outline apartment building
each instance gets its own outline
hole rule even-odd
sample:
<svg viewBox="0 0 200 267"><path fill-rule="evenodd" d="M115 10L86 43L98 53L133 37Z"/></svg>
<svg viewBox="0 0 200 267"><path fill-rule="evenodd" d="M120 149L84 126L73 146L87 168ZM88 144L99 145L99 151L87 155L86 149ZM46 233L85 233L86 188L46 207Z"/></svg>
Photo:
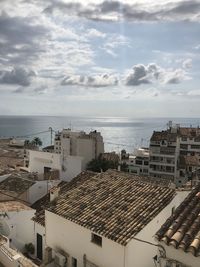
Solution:
<svg viewBox="0 0 200 267"><path fill-rule="evenodd" d="M128 165L128 170L130 173L134 173L134 174L147 176L149 172L149 149L147 148L140 148L135 150L133 154L134 155L129 155L129 159L127 163Z"/></svg>
<svg viewBox="0 0 200 267"><path fill-rule="evenodd" d="M178 186L180 186L188 181L192 177L192 173L188 174L188 167L191 172L196 169L194 165L192 169L186 163L192 161L187 158L200 155L200 129L192 127L180 127L180 125L172 125L172 122L169 122L167 130L163 131L154 131L154 132L150 140L150 151L149 174L150 176L168 179L174 182Z"/></svg>
<svg viewBox="0 0 200 267"><path fill-rule="evenodd" d="M55 153L62 154L63 158L67 157L68 156L78 156L83 157L83 162L84 166L93 159L97 158L101 153L104 153L104 147L103 138L100 133L96 131L92 131L88 134L83 131L75 132L76 131L71 131L71 129L64 129L60 132L58 132L55 136L54 145L54 149Z"/></svg>

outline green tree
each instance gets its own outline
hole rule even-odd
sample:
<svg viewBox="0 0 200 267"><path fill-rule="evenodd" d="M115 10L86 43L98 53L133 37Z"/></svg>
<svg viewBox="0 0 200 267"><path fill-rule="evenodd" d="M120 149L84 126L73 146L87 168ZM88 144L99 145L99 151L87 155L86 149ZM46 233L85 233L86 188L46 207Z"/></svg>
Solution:
<svg viewBox="0 0 200 267"><path fill-rule="evenodd" d="M42 142L40 138L39 137L35 137L32 141L31 143L34 145L38 146L42 146Z"/></svg>
<svg viewBox="0 0 200 267"><path fill-rule="evenodd" d="M87 171L88 170L96 172L100 172L102 171L104 172L109 169L117 169L118 165L118 163L116 162L112 162L114 161L107 160L103 158L99 157L98 159L94 159L88 163L87 167Z"/></svg>

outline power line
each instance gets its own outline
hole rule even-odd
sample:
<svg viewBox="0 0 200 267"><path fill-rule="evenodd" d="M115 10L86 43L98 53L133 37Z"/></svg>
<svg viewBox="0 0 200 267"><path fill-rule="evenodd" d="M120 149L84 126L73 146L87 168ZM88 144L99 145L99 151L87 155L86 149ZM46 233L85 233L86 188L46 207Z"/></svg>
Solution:
<svg viewBox="0 0 200 267"><path fill-rule="evenodd" d="M45 131L34 133L32 133L20 136L19 136L15 136L19 138L20 137L20 138L24 137L28 137L37 135L49 132L51 130L47 130Z"/></svg>

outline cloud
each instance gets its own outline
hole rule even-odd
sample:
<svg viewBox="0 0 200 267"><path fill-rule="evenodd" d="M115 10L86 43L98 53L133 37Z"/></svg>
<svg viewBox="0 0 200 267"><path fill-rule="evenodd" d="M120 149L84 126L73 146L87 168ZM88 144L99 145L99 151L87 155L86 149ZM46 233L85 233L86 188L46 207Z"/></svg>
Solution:
<svg viewBox="0 0 200 267"><path fill-rule="evenodd" d="M44 45L44 40L46 40L47 36L50 32L48 28L38 22L39 23L35 23L34 19L29 17L11 16L5 12L1 12L0 15L0 55L3 59L5 64L9 65L20 64L24 64L28 63L33 62L39 58L40 54L45 52Z"/></svg>
<svg viewBox="0 0 200 267"><path fill-rule="evenodd" d="M31 70L27 70L20 67L15 67L11 70L8 70L0 71L0 83L5 84L9 84L25 86L29 86L31 83L32 78L36 76L35 72Z"/></svg>
<svg viewBox="0 0 200 267"><path fill-rule="evenodd" d="M50 1L50 4L44 10L45 13L52 13L56 11L64 12L62 13L74 16L83 17L92 20L97 20L114 21L118 20L143 21L181 21L185 20L192 21L200 21L200 2L195 0L177 1L154 2L149 5L149 1L142 1L139 5L139 1L126 2L121 0L122 1L109 1L107 0L100 3L91 2L87 5L83 5L80 1L75 3L71 1L71 2L64 3L63 1Z"/></svg>
<svg viewBox="0 0 200 267"><path fill-rule="evenodd" d="M88 87L103 87L114 86L118 84L118 79L116 76L109 74L103 74L99 75L89 76L81 75L71 75L66 77L62 80L61 85L70 86L68 85L75 86L73 85Z"/></svg>
<svg viewBox="0 0 200 267"><path fill-rule="evenodd" d="M119 53L120 52L116 50L119 48L122 49L124 47L130 47L130 42L129 38L125 37L124 35L118 34L112 34L107 38L105 42L102 46L101 49L105 51L108 54L115 58L118 57Z"/></svg>
<svg viewBox="0 0 200 267"><path fill-rule="evenodd" d="M130 86L138 86L142 84L149 84L155 82L157 82L161 84L177 84L185 80L189 79L189 78L185 70L181 69L165 69L161 67L154 63L149 64L145 66L146 65L140 64L134 65L131 70L129 70L124 79L125 85Z"/></svg>
<svg viewBox="0 0 200 267"><path fill-rule="evenodd" d="M97 30L93 28L89 29L88 29L86 33L86 37L92 38L96 37L97 38L105 38L106 36L106 34Z"/></svg>
<svg viewBox="0 0 200 267"><path fill-rule="evenodd" d="M133 66L132 70L127 75L125 84L128 86L136 86L142 84L146 84L151 83L149 78L148 77L148 70L144 65L140 64Z"/></svg>
<svg viewBox="0 0 200 267"><path fill-rule="evenodd" d="M182 64L183 68L188 69L192 68L192 59L187 59L185 60L184 60Z"/></svg>

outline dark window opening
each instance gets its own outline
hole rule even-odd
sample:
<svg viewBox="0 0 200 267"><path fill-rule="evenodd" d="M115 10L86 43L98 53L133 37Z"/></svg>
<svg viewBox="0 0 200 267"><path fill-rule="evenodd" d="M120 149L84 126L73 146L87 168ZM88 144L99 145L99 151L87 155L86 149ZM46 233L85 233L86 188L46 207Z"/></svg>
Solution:
<svg viewBox="0 0 200 267"><path fill-rule="evenodd" d="M77 259L72 257L72 267L77 267Z"/></svg>
<svg viewBox="0 0 200 267"><path fill-rule="evenodd" d="M99 246L102 246L102 237L99 236L93 233L92 232L91 238L91 242L92 242Z"/></svg>

